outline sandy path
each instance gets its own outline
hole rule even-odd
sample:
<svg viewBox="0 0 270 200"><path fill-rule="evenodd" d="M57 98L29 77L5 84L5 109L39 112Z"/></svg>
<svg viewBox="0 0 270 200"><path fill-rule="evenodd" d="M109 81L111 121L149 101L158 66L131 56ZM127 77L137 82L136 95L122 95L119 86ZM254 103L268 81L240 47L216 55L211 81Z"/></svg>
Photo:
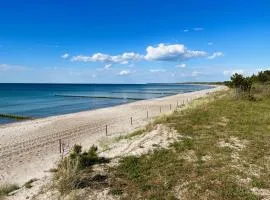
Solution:
<svg viewBox="0 0 270 200"><path fill-rule="evenodd" d="M217 87L210 89L166 97L157 99L145 100L113 107L64 115L5 125L0 126L0 183L6 182L22 184L32 178L40 178L46 175L46 171L54 167L56 161L60 159L59 146L59 139L70 146L76 143L79 143L86 147L97 143L107 137L119 134L125 134L145 125L154 117L162 114L168 113L175 109L177 105L192 99L204 96L211 92L224 89L221 85ZM108 136L106 136L106 124L108 127ZM131 123L131 116L132 118L132 126Z"/></svg>

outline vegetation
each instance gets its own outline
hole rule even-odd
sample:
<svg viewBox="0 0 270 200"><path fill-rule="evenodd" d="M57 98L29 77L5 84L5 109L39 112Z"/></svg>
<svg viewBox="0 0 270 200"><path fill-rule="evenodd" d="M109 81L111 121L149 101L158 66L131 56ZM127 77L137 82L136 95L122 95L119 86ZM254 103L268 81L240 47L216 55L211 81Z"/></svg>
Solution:
<svg viewBox="0 0 270 200"><path fill-rule="evenodd" d="M105 178L100 175L96 175L91 178L92 172L92 166L99 163L104 163L109 161L105 159L98 157L97 152L97 147L93 146L86 152L82 152L82 146L78 145L74 145L73 149L69 156L63 159L58 166L57 170L55 170L53 187L57 189L61 194L68 194L76 189L84 188L90 186L93 182L98 181Z"/></svg>
<svg viewBox="0 0 270 200"><path fill-rule="evenodd" d="M14 184L4 184L0 186L0 198L4 196L6 196L10 193L14 191L19 189L20 187L18 185Z"/></svg>
<svg viewBox="0 0 270 200"><path fill-rule="evenodd" d="M270 139L269 126L270 117L269 113L270 107L270 93L264 91L269 91L270 87L266 85L253 84L252 94L260 101L250 101L244 98L240 98L236 99L232 91L223 92L213 95L207 99L207 103L204 98L193 103L201 105L185 110L176 112L159 122L177 130L182 137L180 141L173 143L169 149L160 149L148 154L138 156L131 156L125 157L120 161L120 165L111 169L111 194L120 195L122 199L228 199L260 199L265 195L258 192L254 192L253 188L260 190L263 189L269 192L270 186L270 172L269 167L270 161L268 157L270 151L270 147L269 143Z"/></svg>
<svg viewBox="0 0 270 200"><path fill-rule="evenodd" d="M268 70L264 71L262 71L257 74L258 75L253 74L253 75L249 77L250 76L244 77L243 75L235 73L231 78L231 81L226 82L226 85L232 88L236 88L241 89L241 90L246 92L250 92L252 87L251 86L256 83L263 84L264 84L270 81L270 71Z"/></svg>
<svg viewBox="0 0 270 200"><path fill-rule="evenodd" d="M32 183L38 180L36 178L32 178L34 179L31 179L24 184L25 188L29 189L30 188L32 187Z"/></svg>

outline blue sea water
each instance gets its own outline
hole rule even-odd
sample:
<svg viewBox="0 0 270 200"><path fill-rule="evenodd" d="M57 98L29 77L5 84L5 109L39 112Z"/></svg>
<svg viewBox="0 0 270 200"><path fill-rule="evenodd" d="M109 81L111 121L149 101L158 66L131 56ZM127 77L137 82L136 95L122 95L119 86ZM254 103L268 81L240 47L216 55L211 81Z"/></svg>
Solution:
<svg viewBox="0 0 270 200"><path fill-rule="evenodd" d="M37 118L89 110L117 105L131 102L142 99L148 99L162 97L179 93L183 93L210 88L210 86L178 84L4 84L0 84L0 114L13 114ZM15 120L4 118L0 118L0 124L13 122Z"/></svg>

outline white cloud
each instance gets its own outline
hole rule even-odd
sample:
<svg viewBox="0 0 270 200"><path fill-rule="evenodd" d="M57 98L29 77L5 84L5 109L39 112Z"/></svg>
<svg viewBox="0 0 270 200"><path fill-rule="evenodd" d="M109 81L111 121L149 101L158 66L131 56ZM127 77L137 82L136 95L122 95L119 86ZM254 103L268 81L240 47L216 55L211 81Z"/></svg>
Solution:
<svg viewBox="0 0 270 200"><path fill-rule="evenodd" d="M235 69L233 70L227 70L223 71L223 74L226 76L230 76L236 73L244 75L243 74L246 72L242 69Z"/></svg>
<svg viewBox="0 0 270 200"><path fill-rule="evenodd" d="M206 43L210 46L211 46L215 43L211 42Z"/></svg>
<svg viewBox="0 0 270 200"><path fill-rule="evenodd" d="M162 69L151 69L148 71L154 73L159 72L166 72L168 70Z"/></svg>
<svg viewBox="0 0 270 200"><path fill-rule="evenodd" d="M107 64L103 67L106 69L107 69L111 68L112 64L110 63L108 64Z"/></svg>
<svg viewBox="0 0 270 200"><path fill-rule="evenodd" d="M205 29L201 27L196 27L192 29L195 31L203 31Z"/></svg>
<svg viewBox="0 0 270 200"><path fill-rule="evenodd" d="M139 54L132 52L127 52L120 55L111 56L111 55L100 53L96 53L91 56L86 56L80 55L72 57L71 61L90 62L100 62L111 63L128 64L130 60L131 61L138 61L144 58L143 57L143 56Z"/></svg>
<svg viewBox="0 0 270 200"><path fill-rule="evenodd" d="M22 71L30 69L31 68L24 67L26 66L16 65L2 64L0 64L0 71L4 72L5 71L13 71L11 70L16 71Z"/></svg>
<svg viewBox="0 0 270 200"><path fill-rule="evenodd" d="M202 73L198 71L193 71L191 74L192 77L196 77Z"/></svg>
<svg viewBox="0 0 270 200"><path fill-rule="evenodd" d="M176 65L177 68L185 68L186 66L187 65L183 63L181 64Z"/></svg>
<svg viewBox="0 0 270 200"><path fill-rule="evenodd" d="M148 60L170 61L174 61L185 60L192 58L203 57L207 55L207 53L203 51L195 51L189 50L182 44L167 45L160 43L157 47L149 46L146 48L147 54L145 55L145 59Z"/></svg>
<svg viewBox="0 0 270 200"><path fill-rule="evenodd" d="M208 59L212 60L210 59L215 59L217 57L224 56L224 53L220 52L215 52L210 56L208 56Z"/></svg>
<svg viewBox="0 0 270 200"><path fill-rule="evenodd" d="M191 50L187 48L184 44L174 44L168 45L161 43L156 46L148 46L146 49L146 53L145 55L133 52L126 52L122 54L116 55L112 55L100 53L96 53L92 55L88 56L82 55L73 56L70 61L85 62L102 62L106 64L124 64L122 65L130 64L130 62L140 61L144 60L145 61L182 61L202 57L207 57L207 52L203 51L195 50ZM224 54L221 52L215 52L214 54L208 57L208 59L213 59ZM185 64L177 66L184 68ZM105 65L105 68L109 68L111 65ZM69 56L64 53L63 58Z"/></svg>
<svg viewBox="0 0 270 200"><path fill-rule="evenodd" d="M68 55L70 54L66 53L61 56L63 59L66 59L70 56Z"/></svg>
<svg viewBox="0 0 270 200"><path fill-rule="evenodd" d="M119 72L118 75L123 76L125 76L130 74L132 73L128 70L123 70Z"/></svg>
<svg viewBox="0 0 270 200"><path fill-rule="evenodd" d="M189 29L184 29L183 32L189 32Z"/></svg>

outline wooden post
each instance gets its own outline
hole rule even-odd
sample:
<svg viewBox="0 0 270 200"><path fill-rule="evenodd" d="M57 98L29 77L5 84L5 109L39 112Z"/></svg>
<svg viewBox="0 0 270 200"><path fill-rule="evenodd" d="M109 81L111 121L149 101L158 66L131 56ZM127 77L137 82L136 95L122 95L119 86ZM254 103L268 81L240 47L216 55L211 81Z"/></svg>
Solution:
<svg viewBox="0 0 270 200"><path fill-rule="evenodd" d="M161 105L160 107L160 114L161 112Z"/></svg>
<svg viewBox="0 0 270 200"><path fill-rule="evenodd" d="M108 134L108 125L106 125L106 137Z"/></svg>
<svg viewBox="0 0 270 200"><path fill-rule="evenodd" d="M62 146L61 139L59 139L59 151L61 155Z"/></svg>
<svg viewBox="0 0 270 200"><path fill-rule="evenodd" d="M149 116L148 115L148 110L147 113L147 120Z"/></svg>
<svg viewBox="0 0 270 200"><path fill-rule="evenodd" d="M171 109L171 103L170 105L170 111Z"/></svg>
<svg viewBox="0 0 270 200"><path fill-rule="evenodd" d="M132 116L130 119L131 125L133 124L132 120Z"/></svg>

